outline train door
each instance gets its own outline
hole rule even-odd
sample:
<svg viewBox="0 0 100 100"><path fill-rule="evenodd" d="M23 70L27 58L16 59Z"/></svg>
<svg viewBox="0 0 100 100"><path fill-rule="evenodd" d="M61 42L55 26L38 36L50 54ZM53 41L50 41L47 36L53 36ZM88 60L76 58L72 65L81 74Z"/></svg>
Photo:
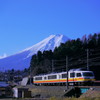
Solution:
<svg viewBox="0 0 100 100"><path fill-rule="evenodd" d="M75 81L75 73L74 72L70 72L69 77L69 85L74 85Z"/></svg>

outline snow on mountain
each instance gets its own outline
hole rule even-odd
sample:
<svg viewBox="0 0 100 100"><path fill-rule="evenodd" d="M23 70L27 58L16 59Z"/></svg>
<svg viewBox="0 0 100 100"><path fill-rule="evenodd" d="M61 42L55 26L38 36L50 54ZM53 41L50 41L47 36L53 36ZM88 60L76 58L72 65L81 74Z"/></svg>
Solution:
<svg viewBox="0 0 100 100"><path fill-rule="evenodd" d="M0 55L0 59L7 57L7 54L4 53L1 57Z"/></svg>
<svg viewBox="0 0 100 100"><path fill-rule="evenodd" d="M50 35L49 37L38 43L30 47L23 50L18 53L4 58L0 59L0 67L1 67L6 70L10 69L23 70L24 68L28 68L30 64L30 62L32 55L36 54L38 51L51 50L53 51L55 47L57 47L62 43L64 43L70 39L63 35Z"/></svg>

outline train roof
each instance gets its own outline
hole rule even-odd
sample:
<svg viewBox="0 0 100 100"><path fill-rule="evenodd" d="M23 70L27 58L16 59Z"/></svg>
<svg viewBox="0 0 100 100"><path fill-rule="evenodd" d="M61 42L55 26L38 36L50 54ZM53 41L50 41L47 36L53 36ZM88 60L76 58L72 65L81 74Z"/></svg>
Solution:
<svg viewBox="0 0 100 100"><path fill-rule="evenodd" d="M68 71L88 71L86 67L82 67L82 68L71 69Z"/></svg>
<svg viewBox="0 0 100 100"><path fill-rule="evenodd" d="M36 75L37 76L41 76L52 75L64 73L68 73L65 71L63 72L55 73L57 72L53 73L44 74ZM93 71L81 70L73 70L75 71L72 70L67 71L70 73L71 72L91 72Z"/></svg>

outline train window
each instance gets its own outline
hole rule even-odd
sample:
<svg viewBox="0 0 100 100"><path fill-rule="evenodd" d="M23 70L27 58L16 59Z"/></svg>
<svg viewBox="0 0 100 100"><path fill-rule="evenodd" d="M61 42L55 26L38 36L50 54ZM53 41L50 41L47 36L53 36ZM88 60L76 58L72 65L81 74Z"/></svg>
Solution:
<svg viewBox="0 0 100 100"><path fill-rule="evenodd" d="M35 80L42 80L42 77L35 77Z"/></svg>
<svg viewBox="0 0 100 100"><path fill-rule="evenodd" d="M46 77L43 78L46 80Z"/></svg>
<svg viewBox="0 0 100 100"><path fill-rule="evenodd" d="M62 78L67 78L67 74L62 74Z"/></svg>
<svg viewBox="0 0 100 100"><path fill-rule="evenodd" d="M88 72L84 72L83 75L84 76L93 76L93 73Z"/></svg>
<svg viewBox="0 0 100 100"><path fill-rule="evenodd" d="M48 76L48 79L56 79L57 77L57 75L52 75Z"/></svg>
<svg viewBox="0 0 100 100"><path fill-rule="evenodd" d="M75 77L75 73L70 73L70 77Z"/></svg>
<svg viewBox="0 0 100 100"><path fill-rule="evenodd" d="M59 77L60 78L62 78L60 74Z"/></svg>
<svg viewBox="0 0 100 100"><path fill-rule="evenodd" d="M81 73L76 73L77 78L78 77L81 77Z"/></svg>

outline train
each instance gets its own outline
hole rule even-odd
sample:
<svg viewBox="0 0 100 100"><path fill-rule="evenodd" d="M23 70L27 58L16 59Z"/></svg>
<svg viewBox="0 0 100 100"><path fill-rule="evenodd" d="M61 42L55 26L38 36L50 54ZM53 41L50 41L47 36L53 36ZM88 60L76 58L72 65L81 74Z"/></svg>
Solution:
<svg viewBox="0 0 100 100"><path fill-rule="evenodd" d="M40 86L41 85L47 85L45 86L50 85L66 85L68 82L68 85L93 85L94 81L95 81L95 77L93 72L92 71L80 70L71 70L69 71L67 72L69 73L65 72L53 73L42 75L37 75L33 77L33 84L36 85Z"/></svg>

